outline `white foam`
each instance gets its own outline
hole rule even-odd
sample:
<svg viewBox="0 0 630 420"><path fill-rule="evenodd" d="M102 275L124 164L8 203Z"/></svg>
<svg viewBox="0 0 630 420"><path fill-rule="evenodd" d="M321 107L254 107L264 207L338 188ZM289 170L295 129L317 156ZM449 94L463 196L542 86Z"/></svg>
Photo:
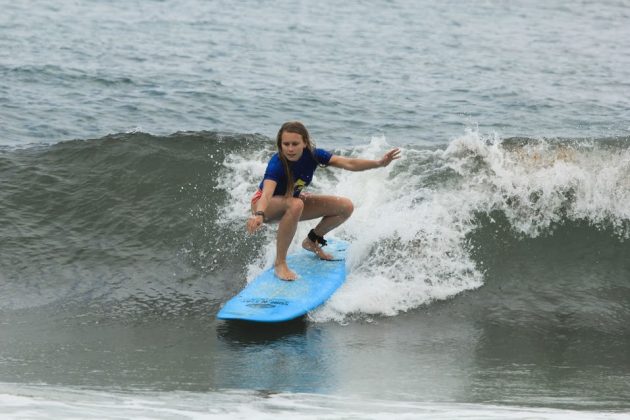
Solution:
<svg viewBox="0 0 630 420"><path fill-rule="evenodd" d="M471 212L456 203L466 203L465 194L456 195L427 188L423 181L432 169L437 156L433 151L403 150L405 161L395 163L387 168L357 174L344 172L338 174L339 187L329 185L336 193L349 196L357 208L351 220L339 229L339 234L354 238L349 261L350 274L346 283L323 308L310 315L315 320L342 320L350 314L394 315L438 299L445 299L463 291L482 285L482 275L475 267L465 248L465 236L473 226L468 220ZM355 154L370 158L378 158L390 147L382 137L374 140L363 150L357 150ZM427 162L428 166L419 165L414 162Z"/></svg>
<svg viewBox="0 0 630 420"><path fill-rule="evenodd" d="M630 215L630 149L619 146L611 147L587 141L567 143L542 140L521 145L506 145L496 137L484 138L477 132L469 131L466 135L450 144L444 154L447 164L465 179L458 188L471 191L480 211L500 210L504 212L515 231L526 236L536 237L554 224L567 220L576 221L583 220L598 226L613 227L618 235L627 238Z"/></svg>
<svg viewBox="0 0 630 420"><path fill-rule="evenodd" d="M103 419L263 419L296 419L300 420L321 419L333 420L354 418L359 419L450 419L454 418L471 419L626 419L629 413L584 411L480 404L443 403L377 400L364 398L309 394L273 393L269 394L250 391L215 391L204 393L182 392L153 392L137 390L123 392L37 385L0 384L0 415L4 419L47 419L51 418L78 419L98 418Z"/></svg>

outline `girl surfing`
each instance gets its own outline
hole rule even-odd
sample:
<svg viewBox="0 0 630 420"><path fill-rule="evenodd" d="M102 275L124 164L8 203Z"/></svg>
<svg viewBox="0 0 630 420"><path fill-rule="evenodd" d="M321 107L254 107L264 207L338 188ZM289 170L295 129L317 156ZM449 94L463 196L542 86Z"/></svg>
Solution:
<svg viewBox="0 0 630 420"><path fill-rule="evenodd" d="M328 260L334 258L322 249L326 242L324 236L349 218L353 211L353 204L348 198L329 195L316 195L303 192L304 188L309 185L318 166L330 166L353 171L360 171L388 166L392 161L400 157L400 150L396 148L389 151L379 160L352 158L335 155L325 150L314 147L306 127L297 120L284 123L277 134L277 151L269 161L263 179L251 201L252 215L247 222L247 230L251 234L258 230L264 223L278 223L278 227L274 270L277 277L289 281L297 279L298 275L288 267L286 260L288 249L295 235L299 221L321 218L320 222L309 233L302 243L303 248L314 253L321 259Z"/></svg>

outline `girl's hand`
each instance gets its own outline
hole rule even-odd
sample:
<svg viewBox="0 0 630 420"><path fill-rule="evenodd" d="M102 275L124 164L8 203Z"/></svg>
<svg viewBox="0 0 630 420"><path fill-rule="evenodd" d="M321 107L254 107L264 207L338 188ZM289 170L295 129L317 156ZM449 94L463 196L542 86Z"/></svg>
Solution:
<svg viewBox="0 0 630 420"><path fill-rule="evenodd" d="M258 230L262 225L264 221L264 217L261 215L253 215L248 219L247 224L247 231L251 234L252 234Z"/></svg>
<svg viewBox="0 0 630 420"><path fill-rule="evenodd" d="M380 166L385 167L389 165L392 161L400 158L400 153L401 153L399 148L396 148L389 151L381 158L379 162Z"/></svg>

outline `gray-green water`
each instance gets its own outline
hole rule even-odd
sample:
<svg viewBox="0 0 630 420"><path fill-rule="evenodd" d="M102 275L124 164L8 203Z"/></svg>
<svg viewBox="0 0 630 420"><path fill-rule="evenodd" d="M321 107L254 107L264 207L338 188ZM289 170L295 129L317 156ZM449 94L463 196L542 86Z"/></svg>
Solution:
<svg viewBox="0 0 630 420"><path fill-rule="evenodd" d="M337 3L275 2L187 2L172 1L0 3L0 413L9 418L118 418L122 417L191 418L624 418L630 408L630 286L630 211L629 85L628 4L616 2L558 4L546 2L427 3L406 1ZM319 146L343 155L377 157L391 146L402 145L404 157L389 168L357 174L321 168L310 191L350 196L356 206L354 216L334 234L351 242L347 282L324 307L297 322L273 327L239 325L215 321L216 310L273 258L273 226L250 238L244 234L249 199L273 150L273 135L284 119L305 120ZM312 227L302 223L295 243Z"/></svg>
<svg viewBox="0 0 630 420"><path fill-rule="evenodd" d="M395 143L443 142L462 134L464 127L472 125L507 136L603 137L628 134L630 68L628 6L624 1L580 2L501 2L360 1L356 2L259 1L101 1L11 2L2 0L0 22L0 113L3 129L0 144L48 143L66 139L94 137L137 129L155 134L168 134L178 131L221 130L272 135L283 121L294 118L303 119L317 136L355 144L382 132Z"/></svg>
<svg viewBox="0 0 630 420"><path fill-rule="evenodd" d="M576 416L576 409L594 416L622 415L628 408L630 321L627 206L627 162L628 148L625 140L550 142L528 139L489 140L470 133L444 148L405 148L405 159L366 182L364 177L322 169L315 188L350 195L357 206L355 216L336 234L352 241L348 280L325 307L296 322L272 326L234 324L214 320L220 305L236 293L273 256L273 227L252 238L243 234L250 188L272 147L271 141L259 136L229 136L207 132L163 137L135 134L22 149L4 149L0 154L3 212L1 266L0 377L7 415L28 411L47 413L58 404L71 404L57 414L84 417L94 410L110 415L135 415L133 411L115 410L113 400L149 411L157 418L208 416L237 417L255 413L320 418L326 405L336 400L341 411L335 415L361 418L388 415L474 417ZM385 146L378 138L368 146L336 151L369 156ZM154 408L164 397L170 400L174 411L165 413ZM204 395L214 399L218 412L207 408ZM603 201L596 192L605 191L616 200ZM287 398L299 407L286 408ZM310 228L304 224L298 238Z"/></svg>

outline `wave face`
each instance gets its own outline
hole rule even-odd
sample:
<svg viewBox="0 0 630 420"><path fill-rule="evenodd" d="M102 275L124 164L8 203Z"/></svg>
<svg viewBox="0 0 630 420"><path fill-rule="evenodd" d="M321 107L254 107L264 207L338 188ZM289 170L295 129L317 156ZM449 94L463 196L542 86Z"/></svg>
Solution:
<svg viewBox="0 0 630 420"><path fill-rule="evenodd" d="M229 229L218 230L214 221L226 201L227 193L217 188L223 163L229 153L246 153L262 144L253 136L233 136L216 133L184 133L162 138L140 133L131 133L91 140L63 142L52 146L17 150L4 149L0 156L0 170L4 182L0 195L2 219L0 234L2 238L2 293L0 307L4 309L68 303L112 304L124 311L147 307L162 310L184 310L187 303L212 300L213 294L207 292L206 278L218 278L215 273L221 271L234 282L234 289L243 258L250 258L245 238Z"/></svg>
<svg viewBox="0 0 630 420"><path fill-rule="evenodd" d="M564 140L486 138L471 130L445 146L404 149L404 158L387 168L360 173L321 168L310 191L348 196L355 202L355 215L333 235L352 241L347 282L326 306L310 315L316 321L360 319L397 314L457 296L467 317L484 309L508 323L535 323L549 314L565 323L586 323L600 329L630 324L628 244L630 233L630 139ZM264 136L201 132L186 132L160 137L138 132L20 149L0 148L0 238L0 311L11 311L38 307L79 308L112 316L206 314L213 311L273 259L275 228L267 226L261 234L246 236L244 228L250 197L273 151L273 142ZM390 147L384 138L373 138L368 145L334 151L347 156L377 157ZM297 246L314 223L301 223L293 247ZM607 315L608 327L598 325Z"/></svg>

